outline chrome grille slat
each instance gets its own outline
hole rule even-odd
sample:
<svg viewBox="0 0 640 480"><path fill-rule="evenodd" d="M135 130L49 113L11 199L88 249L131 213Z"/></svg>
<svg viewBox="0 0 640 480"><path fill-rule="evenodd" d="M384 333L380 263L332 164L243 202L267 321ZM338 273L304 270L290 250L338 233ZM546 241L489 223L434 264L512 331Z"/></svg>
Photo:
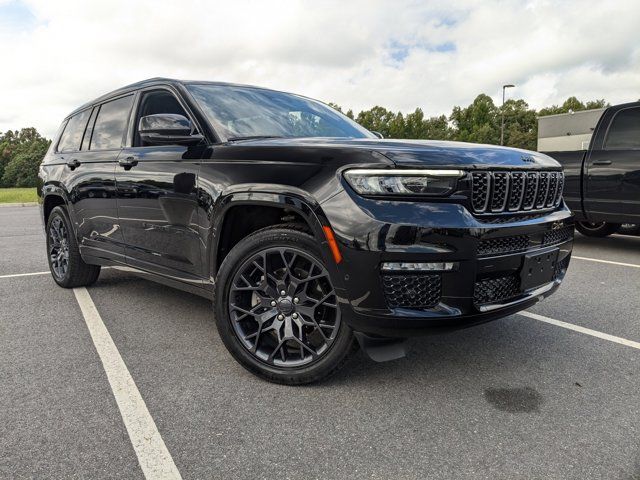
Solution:
<svg viewBox="0 0 640 480"><path fill-rule="evenodd" d="M550 178L548 192L545 204L545 207L548 208L554 205L555 201L558 182L558 172L550 172Z"/></svg>
<svg viewBox="0 0 640 480"><path fill-rule="evenodd" d="M525 198L523 202L523 210L529 210L533 209L535 202L536 195L538 187L539 178L537 172L528 172L526 175L526 189Z"/></svg>
<svg viewBox="0 0 640 480"><path fill-rule="evenodd" d="M549 188L549 172L541 172L537 174L539 178L535 207L538 209L544 208Z"/></svg>
<svg viewBox="0 0 640 480"><path fill-rule="evenodd" d="M554 202L554 205L559 205L561 201L564 185L564 175L561 173L559 176L558 182L558 186Z"/></svg>
<svg viewBox="0 0 640 480"><path fill-rule="evenodd" d="M475 211L480 213L485 212L488 206L490 194L490 183L491 176L489 172L472 172L472 205Z"/></svg>
<svg viewBox="0 0 640 480"><path fill-rule="evenodd" d="M521 209L525 191L525 176L524 172L510 172L511 181L510 184L511 185L510 189L508 205L508 211L517 211Z"/></svg>
<svg viewBox="0 0 640 480"><path fill-rule="evenodd" d="M509 185L509 177L508 172L492 172L492 181L490 191L491 195L491 212L500 212L504 211L508 197Z"/></svg>
<svg viewBox="0 0 640 480"><path fill-rule="evenodd" d="M517 171L499 170L495 171L477 171L471 173L471 200L472 208L475 213L493 214L497 213L534 212L558 206L561 200L564 183L564 176L562 172L554 171Z"/></svg>

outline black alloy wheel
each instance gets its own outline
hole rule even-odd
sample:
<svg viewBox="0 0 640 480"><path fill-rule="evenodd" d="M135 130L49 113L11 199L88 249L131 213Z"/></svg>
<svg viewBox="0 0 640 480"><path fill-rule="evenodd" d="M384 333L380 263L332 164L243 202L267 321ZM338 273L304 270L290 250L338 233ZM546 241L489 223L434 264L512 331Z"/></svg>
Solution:
<svg viewBox="0 0 640 480"><path fill-rule="evenodd" d="M85 263L81 255L66 209L62 206L57 206L50 213L46 223L46 237L48 260L53 279L60 287L69 288L91 285L96 281L100 273L100 266Z"/></svg>
<svg viewBox="0 0 640 480"><path fill-rule="evenodd" d="M263 250L244 261L232 281L228 303L229 313L235 333L247 350L259 360L277 367L296 367L312 363L320 358L331 346L341 323L335 292L331 284L326 268L311 256L301 250L289 247L271 247Z"/></svg>
<svg viewBox="0 0 640 480"><path fill-rule="evenodd" d="M217 276L214 304L216 321L221 338L229 351L240 364L251 372L272 382L288 384L300 384L314 382L330 375L339 369L355 346L352 329L342 321L338 298L316 240L296 224L267 228L251 234L236 245L224 259Z"/></svg>
<svg viewBox="0 0 640 480"><path fill-rule="evenodd" d="M53 275L59 280L63 280L67 273L69 266L69 233L63 221L62 217L56 216L50 224L48 232L49 248L49 259Z"/></svg>

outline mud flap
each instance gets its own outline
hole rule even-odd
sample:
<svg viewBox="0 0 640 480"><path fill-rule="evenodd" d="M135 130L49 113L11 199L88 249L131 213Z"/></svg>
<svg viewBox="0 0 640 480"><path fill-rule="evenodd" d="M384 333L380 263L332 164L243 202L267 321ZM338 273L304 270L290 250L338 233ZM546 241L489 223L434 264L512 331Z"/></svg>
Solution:
<svg viewBox="0 0 640 480"><path fill-rule="evenodd" d="M360 332L354 332L361 348L370 359L376 362L385 362L406 357L406 349L407 339L403 338L391 338L370 336Z"/></svg>

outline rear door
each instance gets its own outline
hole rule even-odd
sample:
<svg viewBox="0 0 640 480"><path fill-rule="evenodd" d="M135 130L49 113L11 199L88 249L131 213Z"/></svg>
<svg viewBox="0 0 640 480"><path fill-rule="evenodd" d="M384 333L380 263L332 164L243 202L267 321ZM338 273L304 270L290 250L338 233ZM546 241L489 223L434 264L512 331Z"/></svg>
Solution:
<svg viewBox="0 0 640 480"><path fill-rule="evenodd" d="M615 112L604 135L599 138L587 161L586 171L585 210L590 221L599 221L640 223L640 105L621 109Z"/></svg>
<svg viewBox="0 0 640 480"><path fill-rule="evenodd" d="M135 112L132 118L129 146L122 151L116 173L118 196L118 212L126 247L127 262L132 266L163 275L168 275L185 282L199 284L204 273L202 265L202 247L198 223L198 204L197 179L204 147L173 145L155 145L142 143L137 131L140 117L153 114L170 113L183 115L193 120L186 107L169 88L155 87L139 93Z"/></svg>
<svg viewBox="0 0 640 480"><path fill-rule="evenodd" d="M75 222L81 253L85 255L120 261L124 261L123 237L118 224L115 182L115 167L117 157L120 151L133 100L133 95L127 95L104 103L81 113L86 117L80 124L84 124L80 135L73 135L73 139L68 147L64 134L58 146L67 164L67 182L70 202L73 206L74 214L71 220ZM70 128L75 121L72 116L65 129Z"/></svg>

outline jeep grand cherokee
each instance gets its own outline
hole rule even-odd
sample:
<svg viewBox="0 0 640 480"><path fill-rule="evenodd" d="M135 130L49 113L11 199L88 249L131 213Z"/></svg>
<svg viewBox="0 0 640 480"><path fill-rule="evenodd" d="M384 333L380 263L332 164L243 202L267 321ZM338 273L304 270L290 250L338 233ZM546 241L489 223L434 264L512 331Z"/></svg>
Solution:
<svg viewBox="0 0 640 480"><path fill-rule="evenodd" d="M563 174L558 163L544 154L494 146L436 141L384 140L327 105L301 96L254 87L210 82L151 79L114 91L75 110L65 119L41 166L39 191L51 272L56 283L67 288L90 285L97 280L101 266L125 266L159 282L213 299L218 333L231 354L248 370L271 381L292 384L316 381L337 370L358 341L373 358L393 357L394 339L464 327L499 318L522 310L554 292L564 277L572 250L573 220L562 199Z"/></svg>

